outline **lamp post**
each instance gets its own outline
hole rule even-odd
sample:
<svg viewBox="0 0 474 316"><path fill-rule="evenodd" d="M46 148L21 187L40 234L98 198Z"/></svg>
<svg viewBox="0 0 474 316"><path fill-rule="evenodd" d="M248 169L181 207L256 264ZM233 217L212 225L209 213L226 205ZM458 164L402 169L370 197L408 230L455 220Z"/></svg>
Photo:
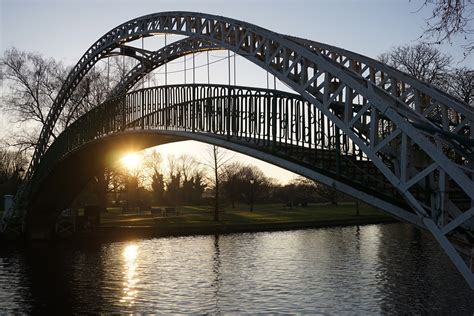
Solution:
<svg viewBox="0 0 474 316"><path fill-rule="evenodd" d="M253 212L254 194L254 186L255 180L253 179L251 179L249 180L250 184L250 212Z"/></svg>
<svg viewBox="0 0 474 316"><path fill-rule="evenodd" d="M18 167L20 168L17 168L17 173L20 180L20 182L23 178L25 171L26 170L22 167Z"/></svg>

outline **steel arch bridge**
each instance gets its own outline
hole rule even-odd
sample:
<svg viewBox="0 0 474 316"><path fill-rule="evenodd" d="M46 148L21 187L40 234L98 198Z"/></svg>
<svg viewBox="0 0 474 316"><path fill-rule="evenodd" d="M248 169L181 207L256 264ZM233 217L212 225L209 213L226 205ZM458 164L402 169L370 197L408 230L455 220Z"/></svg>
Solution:
<svg viewBox="0 0 474 316"><path fill-rule="evenodd" d="M40 219L38 214L45 210L60 207L41 195L47 182L54 184L58 190L69 183L64 175L76 163L84 160L84 152L93 153L110 148L104 145L124 141L141 148L161 143L186 139L193 139L215 144L255 156L325 183L378 207L404 220L429 230L437 240L471 287L474 288L473 262L474 250L474 168L472 163L474 144L474 111L466 104L429 85L370 58L343 49L312 41L276 33L248 23L214 15L188 12L165 12L143 16L117 26L97 40L86 52L69 74L48 115L26 176L28 183L18 199L26 203L26 217L33 228ZM272 74L294 90L296 94L242 87L209 85L165 86L124 94L150 70L193 52L227 48ZM115 55L128 55L141 61L113 91L108 101L80 118L51 144L51 135L62 109L78 84L97 61ZM167 33L187 36L183 39L154 52L125 45L138 39Z"/></svg>

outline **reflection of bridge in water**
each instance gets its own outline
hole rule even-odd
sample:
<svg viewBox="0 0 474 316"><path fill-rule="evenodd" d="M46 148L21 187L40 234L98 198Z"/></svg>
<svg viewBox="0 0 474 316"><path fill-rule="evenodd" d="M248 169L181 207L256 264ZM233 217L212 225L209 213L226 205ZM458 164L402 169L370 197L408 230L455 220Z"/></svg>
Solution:
<svg viewBox="0 0 474 316"><path fill-rule="evenodd" d="M138 150L159 144L187 139L192 139L218 145L262 159L331 186L431 232L473 289L474 287L472 268L474 237L474 185L473 160L474 112L467 105L429 85L371 59L336 47L275 33L247 23L226 18L198 13L170 12L148 15L125 23L113 29L93 44L70 73L49 114L27 175L28 184L22 192L19 205L25 209L28 230L32 236L39 236L45 232L60 210L67 205L93 174L112 159L117 148L127 145ZM217 85L181 85L150 88L124 94L148 72L174 59L200 51L224 48L242 56L275 76L294 90L297 94L271 90ZM72 91L97 61L115 55L128 55L141 61L114 90L108 101L81 117L48 146L53 128ZM186 35L186 39L172 43L155 52L124 45L134 40L163 33Z"/></svg>

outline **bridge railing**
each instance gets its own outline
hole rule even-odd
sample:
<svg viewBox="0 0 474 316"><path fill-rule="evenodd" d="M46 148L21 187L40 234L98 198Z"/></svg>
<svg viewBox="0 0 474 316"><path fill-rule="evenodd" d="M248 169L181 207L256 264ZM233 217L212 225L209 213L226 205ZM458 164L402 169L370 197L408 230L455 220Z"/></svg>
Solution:
<svg viewBox="0 0 474 316"><path fill-rule="evenodd" d="M329 174L336 174L347 181L354 181L367 187L377 187L388 196L396 194L395 190L370 162L360 149L333 124L313 106L296 95L279 91L221 85L176 85L139 90L112 99L97 107L81 117L62 133L49 149L38 169L38 175L34 178L44 178L62 158L87 143L113 133L137 130L146 130L179 131L195 133L204 133L250 146L300 162Z"/></svg>

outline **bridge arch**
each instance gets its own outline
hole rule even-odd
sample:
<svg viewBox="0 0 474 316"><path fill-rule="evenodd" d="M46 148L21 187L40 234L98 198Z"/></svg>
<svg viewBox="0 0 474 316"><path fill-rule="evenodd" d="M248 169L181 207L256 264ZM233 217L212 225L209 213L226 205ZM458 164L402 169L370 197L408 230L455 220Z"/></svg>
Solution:
<svg viewBox="0 0 474 316"><path fill-rule="evenodd" d="M79 81L98 59L127 42L143 37L164 33L178 34L201 39L239 54L277 77L292 88L324 116L335 129L334 139L341 133L359 148L398 191L422 221L424 226L433 233L458 268L474 288L474 278L446 236L462 226L470 226L474 215L474 207L458 203L447 192L458 192L464 199L474 200L474 174L471 164L473 147L472 142L474 114L466 105L444 95L432 87L419 83L412 78L405 78L395 71L375 65L363 58L340 51L334 60L323 51L334 51L331 47L311 49L317 46L313 42L297 40L241 21L206 14L186 12L166 12L144 16L125 23L113 29L94 43L72 70L50 112L40 136L27 176L30 180L42 161L54 125L66 101ZM432 192L428 200L420 200L413 191L418 185ZM387 79L375 80L372 69L391 75ZM355 107L353 101L359 95L363 99ZM438 121L431 117L434 112L440 112ZM391 167L387 166L387 160L396 161ZM455 121L448 120L454 112ZM348 68L344 59L349 59Z"/></svg>
<svg viewBox="0 0 474 316"><path fill-rule="evenodd" d="M84 75L98 59L123 43L137 39L144 36L151 36L157 33L170 33L191 36L205 39L235 52L241 55L274 74L305 97L314 102L321 100L321 94L314 85L323 72L328 73L333 77L337 78L369 99L377 99L368 89L372 86L365 84L361 78L355 78L353 73L347 72L338 64L316 53L311 53L301 46L275 33L251 24L226 18L203 14L184 12L166 12L149 15L129 21L108 32L87 51L70 74L48 116L47 123L42 131L32 163L33 167L39 161L47 146L52 129L71 91ZM373 105L380 107L380 111L386 112L387 106L373 101ZM282 65L277 64L276 59L283 59ZM324 80L329 84L329 76L325 76ZM299 80L290 79L296 76ZM330 94L326 90L327 98ZM458 173L455 178L461 177ZM340 88L339 94L344 89Z"/></svg>

